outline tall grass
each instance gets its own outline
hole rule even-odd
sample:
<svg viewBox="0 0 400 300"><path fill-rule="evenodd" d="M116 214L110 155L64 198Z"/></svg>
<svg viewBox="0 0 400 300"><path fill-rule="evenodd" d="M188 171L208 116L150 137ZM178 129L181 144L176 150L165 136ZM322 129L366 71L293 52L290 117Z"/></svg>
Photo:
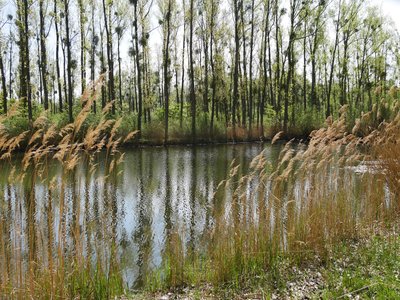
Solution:
<svg viewBox="0 0 400 300"><path fill-rule="evenodd" d="M338 120L327 119L327 127L313 132L309 144L287 143L280 155L278 166L270 165L263 152L252 160L250 173L240 176L239 165L232 163L228 176L215 190L210 220L197 245L186 241L184 229L173 223L167 230L162 266L143 278L142 283L150 289L168 288L191 284L233 282L239 286L251 278L267 273L272 277L279 277L278 260L285 256L297 263L304 262L318 255L323 261L337 242L356 239L383 229L393 223L399 215L400 175L399 153L400 133L400 117L399 113L390 121L378 123L381 111L377 108L357 121L352 131L348 129L347 112L344 106ZM8 298L56 298L107 299L123 293L125 288L118 239L117 179L124 156L118 149L120 145L135 137L136 131L123 136L119 131L123 123L122 119L115 120L108 117L112 102L105 107L97 124L88 127L87 119L102 82L102 78L90 87L82 97L82 109L73 122L57 130L44 113L34 122L32 130L11 137L0 118L0 157L12 171L5 185L0 186L0 296ZM50 168L56 159L62 171L61 176L54 176ZM25 151L20 157L21 169L15 164L16 150L25 145ZM367 172L357 176L353 167L367 165ZM244 139L249 133L238 130L234 134ZM83 166L85 176L77 176L78 166ZM97 157L104 154L104 164L98 165ZM17 109L11 109L9 117L19 113ZM232 134L231 128L223 128L227 135ZM273 143L283 134L279 132Z"/></svg>
<svg viewBox="0 0 400 300"><path fill-rule="evenodd" d="M303 263L318 256L322 261L328 258L335 244L345 241L352 241L384 229L396 222L399 215L399 189L400 113L391 121L381 123L375 130L372 126L362 135L356 135L360 127L357 123L350 134L347 129L347 107L342 107L341 116L336 122L329 118L326 127L313 132L309 143L304 145L289 142L281 152L278 165L273 167L266 159L263 153L254 158L251 164L251 171L245 176L238 176L238 165L233 164L228 178L220 184L215 194L214 210L212 225L196 249L183 251L184 243L180 238L179 229L175 230L175 238L164 250L164 265L148 277L147 286L152 290L208 282L218 285L225 282L230 282L240 286L252 279L267 273L272 278L279 276L278 262L281 257L286 257L294 263ZM359 122L366 124L371 115L367 114ZM357 174L358 169L364 170L363 174Z"/></svg>
<svg viewBox="0 0 400 300"><path fill-rule="evenodd" d="M114 120L107 118L112 102L104 108L100 122L95 127L83 128L103 79L99 78L82 96L82 108L72 124L68 124L59 130L49 123L45 114L41 115L33 124L33 131L21 133L14 137L9 137L6 128L0 128L0 153L1 159L8 162L12 170L6 184L0 190L0 297L22 299L57 298L106 299L123 293L124 285L117 252L116 233L116 225L110 228L105 225L102 232L93 232L91 224L115 217L115 181L123 155L118 150L119 145L134 137L137 132L132 132L123 138L117 133L122 119ZM95 200L103 203L104 211L94 218L87 209L82 213L81 203L88 205L88 194L94 189L99 196ZM12 163L13 154L22 142L27 145L22 157L22 170ZM57 177L49 173L50 167L56 159L63 170L61 176ZM76 179L77 167L82 163L87 171L84 182ZM96 163L96 157L104 148L106 152L105 165L100 168ZM96 183L93 188L89 183L96 178ZM43 191L37 196L39 187ZM84 185L84 193L79 189ZM14 109L10 115L17 113ZM113 222L103 222L108 225Z"/></svg>

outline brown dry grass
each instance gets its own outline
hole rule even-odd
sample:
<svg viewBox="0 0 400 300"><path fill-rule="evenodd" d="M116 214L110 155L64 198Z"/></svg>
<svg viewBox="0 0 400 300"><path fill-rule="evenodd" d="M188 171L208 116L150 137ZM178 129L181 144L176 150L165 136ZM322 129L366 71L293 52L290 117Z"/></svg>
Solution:
<svg viewBox="0 0 400 300"><path fill-rule="evenodd" d="M13 169L7 183L8 194L0 194L1 204L9 206L1 212L15 212L12 216L3 214L0 218L0 297L22 299L28 297L34 299L45 297L50 299L79 298L109 298L114 293L121 293L123 285L117 259L114 253L104 253L100 246L96 251L96 262L93 266L91 254L87 254L81 241L82 231L78 221L81 217L80 205L74 205L72 223L68 218L70 203L65 197L69 186L73 186L72 195L73 199L79 198L78 186L74 180L75 173L78 165L84 163L88 171L87 182L96 174L97 166L94 159L102 149L106 149L106 173L96 179L103 181L103 196L107 204L112 196L105 192L113 186L111 177L116 175L124 156L117 150L120 144L133 138L138 132L132 132L123 138L117 135L122 119L112 120L107 119L107 115L112 106L110 102L104 109L99 124L83 133L83 139L77 137L82 132L82 126L90 113L92 105L103 83L103 77L92 84L82 96L82 109L73 123L67 125L58 131L52 126L48 126L46 115L40 116L33 124L33 133L24 132L11 139L0 125L0 155L2 160L7 160ZM35 194L35 185L39 182L45 186L46 196L42 222L46 224L37 224L37 200ZM28 143L22 159L22 171L16 172L16 166L11 165L11 158L24 140ZM58 160L63 170L62 178L49 178L49 163L53 160ZM67 230L72 232L74 251L68 253ZM116 249L111 238L109 249ZM60 141L57 145L53 143L57 135ZM58 205L58 211L55 211L55 200ZM28 257L23 256L27 250ZM110 231L106 227L105 232Z"/></svg>
<svg viewBox="0 0 400 300"><path fill-rule="evenodd" d="M338 120L327 119L327 127L312 132L309 145L296 145L292 141L286 144L280 155L279 164L273 169L262 153L252 160L250 173L242 177L238 176L238 165L233 164L228 178L219 185L215 195L215 200L221 210L215 210L213 224L203 243L209 245L206 253L196 252L189 255L182 253L178 256L176 249L167 249L168 262L161 273L167 275L164 287L205 282L211 282L217 285L227 281L232 281L238 285L261 274L280 272L274 268L279 257L285 256L296 262L304 262L317 256L324 260L337 242L353 240L376 232L393 223L399 217L399 164L400 114L391 121L381 123L376 129L370 127L360 135L356 134L360 129L358 122L350 134L347 130L347 107L342 107L341 116ZM364 164L371 167L362 175L356 175L352 167ZM160 279L154 279L159 272L149 279L149 285L154 288L159 287ZM360 122L366 124L371 115L365 114ZM279 132L274 141L281 137ZM386 192L388 182L389 192ZM175 247L182 247L179 243Z"/></svg>

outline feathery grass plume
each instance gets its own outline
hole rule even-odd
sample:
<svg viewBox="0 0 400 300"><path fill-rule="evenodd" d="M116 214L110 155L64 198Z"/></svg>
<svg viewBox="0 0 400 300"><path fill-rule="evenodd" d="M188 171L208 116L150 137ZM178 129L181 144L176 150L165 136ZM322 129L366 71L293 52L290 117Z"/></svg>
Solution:
<svg viewBox="0 0 400 300"><path fill-rule="evenodd" d="M54 124L52 125L51 125L45 133L44 133L41 144L44 146L47 146L50 142L53 138L54 139L57 133L56 129L56 125Z"/></svg>
<svg viewBox="0 0 400 300"><path fill-rule="evenodd" d="M47 124L48 123L48 119L46 115L47 112L42 112L36 119L33 123L33 125L32 125L34 129L40 129L44 128Z"/></svg>
<svg viewBox="0 0 400 300"><path fill-rule="evenodd" d="M31 137L28 143L29 147L30 146L39 139L43 138L42 137L43 129L39 129L34 132L34 133Z"/></svg>
<svg viewBox="0 0 400 300"><path fill-rule="evenodd" d="M14 295L21 298L23 295L35 298L45 295L51 298L85 298L89 295L94 298L111 297L115 293L121 293L122 283L118 268L118 259L113 258L113 265L111 269L106 256L97 248L97 266L93 266L91 257L86 255L80 238L81 232L77 223L73 224L73 220L79 220L81 212L78 205L71 208L66 196L69 192L75 201L79 201L80 194L77 192L74 177L77 167L83 160L83 149L88 157L88 164L89 176L93 176L100 166L93 156L106 146L110 145L113 167L110 168L112 172L122 163L124 155L117 156L117 148L127 136L117 136L116 132L120 122L109 120L103 115L99 124L94 127L90 126L87 131L83 133L83 140L78 136L90 112L90 108L96 89L96 83L91 88L91 92L85 92L81 99L84 106L73 123L69 124L58 130L54 123L51 127L44 113L36 119L32 127L32 131L26 131L15 137L9 137L6 128L1 124L5 119L1 116L0 123L0 153L3 159L10 159L23 140L27 146L21 161L22 169L12 168L15 203L17 209L19 199L29 199L32 208L39 210L44 209L37 216L37 221L50 224L47 228L47 235L33 224L29 223L29 230L37 236L36 250L43 254L43 259L39 257L29 262L29 266L35 266L35 272L30 271L24 276L17 275L25 273L24 266L26 259L21 253L21 247L11 245L11 253L19 254L13 257L18 269L13 275L13 281L18 290ZM51 158L58 160L63 170L61 177L50 181L48 177ZM44 207L40 207L42 202L38 200L35 191L35 182L41 182L42 186L47 186L46 203ZM73 253L68 249L70 242L67 237L69 230L75 244ZM12 215L18 225L28 212L21 210L20 221L18 215ZM27 191L21 188L24 181L31 183ZM68 216L69 209L73 209L72 221ZM28 243L25 237L21 235L21 243ZM106 186L102 185L100 189L109 189L110 183ZM109 197L107 192L102 191L103 197ZM0 283L1 297L4 291ZM113 133L106 134L111 127ZM104 177L108 176L108 167ZM58 204L58 210L52 207ZM11 290L6 297L11 295ZM68 187L71 180L71 187Z"/></svg>
<svg viewBox="0 0 400 300"><path fill-rule="evenodd" d="M123 141L124 144L131 140L138 135L140 131L138 130L134 130L136 131L131 131L125 138Z"/></svg>
<svg viewBox="0 0 400 300"><path fill-rule="evenodd" d="M197 272L201 279L217 283L225 281L245 282L258 275L280 270L274 264L275 257L288 257L300 262L310 259L317 255L323 259L327 257L335 243L348 239L357 239L369 234L379 226L397 219L400 208L388 207L383 193L377 192L384 189L384 183L392 177L398 184L400 171L389 171L389 166L379 165L386 172L358 176L348 167L360 164L372 164L371 159L375 159L379 156L381 160L389 162L388 156L381 151L387 145L397 146L395 151L387 147L392 154L399 150L398 143L399 135L398 128L393 120L369 133L373 120L367 113L362 116L361 121L367 130L365 136L357 137L347 132L345 122L347 107L343 107L339 120L327 122L327 127L313 132L309 145L299 145L300 150L294 153L292 143L288 143L280 153L280 163L266 177L265 168L256 168L258 160L262 165L262 155L257 156L250 164L251 170L237 180L232 180L232 175L236 175L235 167L231 163L229 177L219 184L214 196L232 191L231 198L224 198L223 209L215 218L215 226L209 230L210 240L208 250L201 263L204 267ZM258 219L251 217L251 210L255 202ZM247 188L251 180L259 180L255 188ZM361 192L354 187L359 180L365 189ZM184 262L180 270L182 278L187 278ZM380 155L371 155L375 146ZM390 190L395 191L391 184ZM213 266L210 270L206 266Z"/></svg>
<svg viewBox="0 0 400 300"><path fill-rule="evenodd" d="M275 135L272 139L271 142L271 144L275 144L279 139L282 139L280 138L284 135L284 131L281 131L276 134Z"/></svg>

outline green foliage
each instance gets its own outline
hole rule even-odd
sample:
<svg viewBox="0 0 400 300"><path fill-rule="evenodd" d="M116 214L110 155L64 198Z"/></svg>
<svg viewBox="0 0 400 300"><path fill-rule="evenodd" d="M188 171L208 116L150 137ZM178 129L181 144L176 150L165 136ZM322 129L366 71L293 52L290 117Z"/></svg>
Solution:
<svg viewBox="0 0 400 300"><path fill-rule="evenodd" d="M113 296L118 295L122 295L124 292L124 287L122 277L120 273L115 271L108 274L104 270L102 265L98 263L94 267L90 266L86 266L76 267L68 273L67 281L67 285L66 287L69 295L73 295L82 299L109 299Z"/></svg>
<svg viewBox="0 0 400 300"><path fill-rule="evenodd" d="M289 135L297 137L307 137L314 130L321 128L324 124L325 118L319 113L314 109L307 109L307 110L296 115L296 122L295 126L291 126L289 130L290 131ZM295 114L298 110L295 106L290 109L295 109Z"/></svg>
<svg viewBox="0 0 400 300"><path fill-rule="evenodd" d="M332 256L324 273L327 280L327 285L322 294L322 299L330 299L340 297L347 295L354 297L358 297L372 299L397 299L400 292L400 279L397 272L400 268L400 239L397 237L381 237L377 236L369 240L356 244L343 244L336 246Z"/></svg>
<svg viewBox="0 0 400 300"><path fill-rule="evenodd" d="M19 113L11 118L7 118L3 123L3 124L6 129L9 136L16 136L21 133L25 131L29 130L29 122L27 117L23 114Z"/></svg>

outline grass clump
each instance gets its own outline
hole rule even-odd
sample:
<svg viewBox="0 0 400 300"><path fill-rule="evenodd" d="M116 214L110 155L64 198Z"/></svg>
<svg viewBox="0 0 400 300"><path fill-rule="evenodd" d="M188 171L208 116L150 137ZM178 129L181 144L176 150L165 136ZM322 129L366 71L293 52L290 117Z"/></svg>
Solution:
<svg viewBox="0 0 400 300"><path fill-rule="evenodd" d="M109 220L115 219L116 179L120 171L119 167L124 157L118 150L120 144L133 138L137 132L132 132L123 137L117 134L123 119L112 120L107 117L113 103L106 106L97 125L84 128L101 81L92 85L82 97L82 108L73 123L65 125L58 131L55 125L50 125L45 115L40 116L32 125L32 131L26 131L14 137L10 137L8 131L0 127L0 157L12 170L6 184L0 188L0 204L3 208L0 213L0 296L5 298L62 299L109 299L124 292L124 283L116 239L117 232L116 223ZM102 211L95 216L91 215L88 209L84 209L88 204L90 190L96 194L95 201L101 204ZM11 159L22 142L26 143L26 149L20 160L21 166L14 165ZM61 176L55 176L49 173L50 165L57 160L62 170ZM77 181L77 165L85 165L86 175ZM101 166L97 165L96 158L105 149L105 163ZM91 229L94 223L105 224L103 230L95 232ZM44 192L38 193L39 187Z"/></svg>
<svg viewBox="0 0 400 300"><path fill-rule="evenodd" d="M323 271L326 282L325 286L319 293L322 299L342 298L345 299L357 297L372 299L397 299L400 292L400 280L399 276L400 262L400 240L397 234L393 236L375 236L372 238L360 241L356 244L342 244L335 247L336 248Z"/></svg>
<svg viewBox="0 0 400 300"><path fill-rule="evenodd" d="M186 245L179 240L172 246L164 249L165 263L154 275L159 280L152 280L149 288L153 290L211 283L216 286L227 283L236 288L246 286L253 278L264 277L266 273L270 274L272 280L279 287L280 261L288 259L293 266L313 261L317 257L323 262L328 260L333 248L339 243L356 241L394 223L399 216L398 177L400 173L398 167L398 160L392 153L398 153L400 133L400 116L380 125L375 129L371 129L369 134L361 136L348 132L346 120L347 111L345 106L338 120L327 119L327 127L313 132L309 144L299 146L290 141L281 152L278 165L272 167L261 152L251 163L251 171L245 176L238 176L239 165L232 164L229 177L221 183L215 193L213 220L209 230L204 234L205 238L199 242L202 246L176 255L176 251ZM367 171L361 175L356 174L354 166L367 166ZM389 149L390 154L378 150L382 148Z"/></svg>

